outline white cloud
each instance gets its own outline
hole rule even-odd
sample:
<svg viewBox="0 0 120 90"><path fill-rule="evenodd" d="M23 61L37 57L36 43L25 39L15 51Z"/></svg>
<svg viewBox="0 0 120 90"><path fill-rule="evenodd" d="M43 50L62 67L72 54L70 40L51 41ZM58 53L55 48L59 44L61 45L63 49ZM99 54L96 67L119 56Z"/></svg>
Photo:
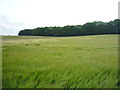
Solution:
<svg viewBox="0 0 120 90"><path fill-rule="evenodd" d="M7 34L12 35L17 35L18 32L22 29L26 27L26 26L28 26L23 23L15 22L11 21L8 17L4 16L0 16L0 28L3 36L4 35L9 35Z"/></svg>
<svg viewBox="0 0 120 90"><path fill-rule="evenodd" d="M83 24L87 22L98 21L109 21L118 18L118 1L120 0L2 0L2 1L0 0L0 16L5 16L9 18L5 21L4 22L0 20L0 24L5 27L4 32L7 34L8 34L12 31L10 29L13 28L14 28L14 32L16 30L17 32L15 32L17 34L18 31L18 30L26 28L34 28L42 26L55 26L74 25L78 25ZM7 26L8 27L12 27L8 30L6 31ZM11 22L7 23L5 22L9 21ZM7 25L5 26L4 24L5 24ZM21 25L22 23L22 27Z"/></svg>

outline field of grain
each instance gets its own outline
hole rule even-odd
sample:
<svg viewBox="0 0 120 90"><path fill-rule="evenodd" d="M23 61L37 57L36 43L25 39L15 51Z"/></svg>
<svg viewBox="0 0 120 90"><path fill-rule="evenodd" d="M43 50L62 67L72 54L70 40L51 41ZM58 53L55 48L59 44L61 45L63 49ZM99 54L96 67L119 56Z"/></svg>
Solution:
<svg viewBox="0 0 120 90"><path fill-rule="evenodd" d="M117 88L118 86L118 35L93 35L89 36L85 36L67 37L53 37L31 36L3 36L2 53L2 67L3 73L2 80L3 88Z"/></svg>

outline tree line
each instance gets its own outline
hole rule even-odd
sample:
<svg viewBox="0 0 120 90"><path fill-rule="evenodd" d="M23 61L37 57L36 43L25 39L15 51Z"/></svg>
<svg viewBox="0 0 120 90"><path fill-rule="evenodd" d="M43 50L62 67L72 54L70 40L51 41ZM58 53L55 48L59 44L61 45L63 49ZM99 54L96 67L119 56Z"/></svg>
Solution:
<svg viewBox="0 0 120 90"><path fill-rule="evenodd" d="M116 20L108 22L96 21L87 23L83 25L69 25L62 27L40 27L32 29L27 29L21 30L18 34L18 35L29 36L75 36L88 35L92 35L107 34L119 34L120 32L120 20L118 19L114 19Z"/></svg>

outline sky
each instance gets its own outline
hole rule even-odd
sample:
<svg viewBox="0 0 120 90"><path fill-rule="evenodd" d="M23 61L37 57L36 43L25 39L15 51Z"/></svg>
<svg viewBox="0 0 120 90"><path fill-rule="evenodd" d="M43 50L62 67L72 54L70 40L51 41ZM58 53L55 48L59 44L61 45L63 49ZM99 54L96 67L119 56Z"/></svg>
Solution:
<svg viewBox="0 0 120 90"><path fill-rule="evenodd" d="M99 21L107 22L118 18L118 4L119 0L0 0L0 31L1 31L0 35L18 35L18 33L20 30L27 29L31 29L39 27L52 26L57 26L76 25L82 25L88 22Z"/></svg>

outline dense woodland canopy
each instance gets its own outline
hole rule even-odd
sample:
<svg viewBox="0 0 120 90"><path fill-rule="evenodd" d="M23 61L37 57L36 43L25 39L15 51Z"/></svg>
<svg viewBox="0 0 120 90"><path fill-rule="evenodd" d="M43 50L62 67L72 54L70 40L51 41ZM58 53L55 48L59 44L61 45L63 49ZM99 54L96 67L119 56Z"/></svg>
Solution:
<svg viewBox="0 0 120 90"><path fill-rule="evenodd" d="M107 34L119 34L120 32L120 20L118 19L113 20L115 21L105 22L98 21L92 22L90 22L83 25L70 25L72 26L68 25L63 27L40 27L32 29L27 29L21 30L18 34L18 35L33 36L75 36L88 35L92 35Z"/></svg>

